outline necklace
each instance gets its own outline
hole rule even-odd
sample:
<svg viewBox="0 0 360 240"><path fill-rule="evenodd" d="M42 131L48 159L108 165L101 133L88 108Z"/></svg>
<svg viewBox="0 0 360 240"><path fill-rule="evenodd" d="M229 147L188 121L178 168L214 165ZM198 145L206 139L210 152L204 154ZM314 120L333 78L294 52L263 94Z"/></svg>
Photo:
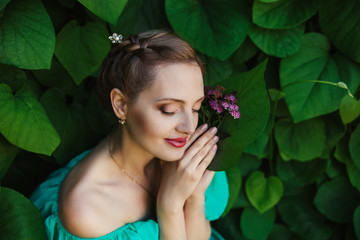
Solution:
<svg viewBox="0 0 360 240"><path fill-rule="evenodd" d="M111 157L114 162L119 168L123 174L129 178L130 180L136 184L137 184L147 191L152 197L153 198L155 199L155 197L151 191L147 189L144 185L140 183L135 179L127 173L125 169L121 167L119 163L115 160L111 151L111 145L110 147L112 135L110 135L109 140L109 152Z"/></svg>

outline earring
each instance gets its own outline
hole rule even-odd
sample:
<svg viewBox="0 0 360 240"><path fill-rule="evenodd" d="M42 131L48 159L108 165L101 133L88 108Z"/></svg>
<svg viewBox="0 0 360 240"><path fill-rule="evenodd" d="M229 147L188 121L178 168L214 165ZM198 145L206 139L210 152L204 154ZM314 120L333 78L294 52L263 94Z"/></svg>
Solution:
<svg viewBox="0 0 360 240"><path fill-rule="evenodd" d="M126 123L126 120L120 119L119 118L119 123L123 125Z"/></svg>

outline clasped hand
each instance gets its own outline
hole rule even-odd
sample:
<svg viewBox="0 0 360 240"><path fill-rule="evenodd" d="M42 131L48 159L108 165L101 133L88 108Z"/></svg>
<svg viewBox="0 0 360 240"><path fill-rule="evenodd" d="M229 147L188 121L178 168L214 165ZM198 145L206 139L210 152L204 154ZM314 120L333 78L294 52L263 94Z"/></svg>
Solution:
<svg viewBox="0 0 360 240"><path fill-rule="evenodd" d="M164 161L161 170L161 179L160 186L157 198L157 202L164 211L176 211L183 208L187 200L201 198L199 199L204 199L204 194L214 175L214 172L206 169L214 158L217 148L216 142L220 139L215 135L218 130L214 127L206 131L208 125L204 125L197 128L193 135L189 139L185 147L187 148L183 156L180 160L173 162Z"/></svg>

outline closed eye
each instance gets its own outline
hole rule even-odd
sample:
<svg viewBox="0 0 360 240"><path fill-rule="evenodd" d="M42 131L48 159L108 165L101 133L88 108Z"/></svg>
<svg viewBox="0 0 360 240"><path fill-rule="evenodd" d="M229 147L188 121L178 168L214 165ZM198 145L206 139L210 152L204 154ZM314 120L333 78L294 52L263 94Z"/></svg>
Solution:
<svg viewBox="0 0 360 240"><path fill-rule="evenodd" d="M170 116L175 114L175 112L168 112L163 109L160 109L161 113L167 116Z"/></svg>

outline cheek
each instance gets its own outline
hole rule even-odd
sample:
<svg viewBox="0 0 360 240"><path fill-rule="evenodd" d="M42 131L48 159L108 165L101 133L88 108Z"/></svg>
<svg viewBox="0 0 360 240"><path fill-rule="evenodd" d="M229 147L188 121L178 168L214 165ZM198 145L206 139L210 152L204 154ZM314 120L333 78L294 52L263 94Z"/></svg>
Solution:
<svg viewBox="0 0 360 240"><path fill-rule="evenodd" d="M159 119L161 118L154 116L157 115L152 112L137 111L133 111L131 115L132 115L130 120L129 125L130 126L132 135L135 135L142 138L142 139L147 138L151 138L155 139L155 138L163 135L164 131L166 128L166 124Z"/></svg>

